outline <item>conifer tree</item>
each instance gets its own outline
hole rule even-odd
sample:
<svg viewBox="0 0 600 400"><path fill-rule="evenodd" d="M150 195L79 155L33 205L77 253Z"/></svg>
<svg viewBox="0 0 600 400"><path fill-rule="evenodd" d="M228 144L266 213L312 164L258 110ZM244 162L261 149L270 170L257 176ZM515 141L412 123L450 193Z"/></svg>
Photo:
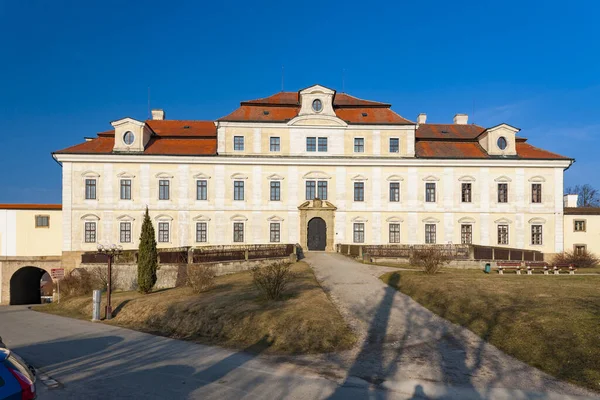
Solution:
<svg viewBox="0 0 600 400"><path fill-rule="evenodd" d="M138 291L145 294L150 293L157 280L157 271L158 261L157 244L155 238L155 231L149 215L148 208L146 207L141 233L138 255L138 261L137 265L138 271Z"/></svg>

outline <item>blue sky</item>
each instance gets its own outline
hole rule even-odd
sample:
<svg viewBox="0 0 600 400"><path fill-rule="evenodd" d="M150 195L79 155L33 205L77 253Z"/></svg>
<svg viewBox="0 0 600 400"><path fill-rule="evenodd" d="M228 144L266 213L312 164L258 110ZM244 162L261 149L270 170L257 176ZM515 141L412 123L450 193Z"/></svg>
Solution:
<svg viewBox="0 0 600 400"><path fill-rule="evenodd" d="M81 142L82 138L110 128L109 122L127 115L141 120L147 117L147 90L151 86L151 107L165 109L169 119L215 119L231 112L242 100L263 97L281 90L281 66L285 66L284 90L296 90L318 83L341 91L343 74L345 91L358 97L392 103L395 111L413 121L420 112L428 113L428 122L451 122L454 113L468 113L471 121L488 127L504 121L522 129L521 134L534 145L572 157L578 161L565 173L565 185L589 183L600 189L597 137L600 133L599 31L596 26L600 3L583 1L575 3L512 1L421 1L380 3L374 2L258 2L141 2L110 1L85 2L0 0L0 35L4 39L0 56L0 113L1 181L0 202L61 202L61 168L51 157L50 152Z"/></svg>

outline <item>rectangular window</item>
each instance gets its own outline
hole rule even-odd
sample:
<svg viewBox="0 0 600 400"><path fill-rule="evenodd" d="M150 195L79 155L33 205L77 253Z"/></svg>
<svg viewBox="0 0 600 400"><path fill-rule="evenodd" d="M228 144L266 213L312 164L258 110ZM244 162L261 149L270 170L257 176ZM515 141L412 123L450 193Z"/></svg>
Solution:
<svg viewBox="0 0 600 400"><path fill-rule="evenodd" d="M360 202L364 201L364 182L355 182L354 185L354 201L360 201Z"/></svg>
<svg viewBox="0 0 600 400"><path fill-rule="evenodd" d="M575 220L574 223L574 231L577 232L585 232L586 230L586 221L584 220Z"/></svg>
<svg viewBox="0 0 600 400"><path fill-rule="evenodd" d="M327 152L328 150L328 141L327 137L319 137L318 140L318 151L321 152Z"/></svg>
<svg viewBox="0 0 600 400"><path fill-rule="evenodd" d="M96 179L86 179L85 182L85 199L96 199Z"/></svg>
<svg viewBox="0 0 600 400"><path fill-rule="evenodd" d="M237 222L233 224L234 226L234 242L243 242L244 240L244 223L237 223Z"/></svg>
<svg viewBox="0 0 600 400"><path fill-rule="evenodd" d="M306 151L309 152L315 152L316 150L316 137L307 137L306 140Z"/></svg>
<svg viewBox="0 0 600 400"><path fill-rule="evenodd" d="M169 228L169 223L167 222L159 222L158 225L158 241L162 243L168 243L169 241L169 233L170 235Z"/></svg>
<svg viewBox="0 0 600 400"><path fill-rule="evenodd" d="M234 150L237 151L243 151L244 149L244 137L242 136L234 136Z"/></svg>
<svg viewBox="0 0 600 400"><path fill-rule="evenodd" d="M507 203L508 201L508 184L506 183L499 183L498 186L498 203Z"/></svg>
<svg viewBox="0 0 600 400"><path fill-rule="evenodd" d="M159 200L169 200L170 196L170 189L169 191L170 181L168 180L159 180Z"/></svg>
<svg viewBox="0 0 600 400"><path fill-rule="evenodd" d="M95 243L96 241L96 222L85 222L85 242L88 243Z"/></svg>
<svg viewBox="0 0 600 400"><path fill-rule="evenodd" d="M498 231L498 244L503 245L508 245L509 243L509 229L508 225L498 225L497 229Z"/></svg>
<svg viewBox="0 0 600 400"><path fill-rule="evenodd" d="M234 181L234 200L244 201L244 181Z"/></svg>
<svg viewBox="0 0 600 400"><path fill-rule="evenodd" d="M120 199L123 200L131 200L131 180L129 179L123 179L121 180L120 181Z"/></svg>
<svg viewBox="0 0 600 400"><path fill-rule="evenodd" d="M532 225L531 228L531 241L532 245L542 245L543 243L543 239L542 235L543 227L542 225Z"/></svg>
<svg viewBox="0 0 600 400"><path fill-rule="evenodd" d="M427 184L426 182L426 196L425 201L428 202L436 202L436 183L432 182L428 182Z"/></svg>
<svg viewBox="0 0 600 400"><path fill-rule="evenodd" d="M462 192L461 199L463 203L470 203L472 200L472 194L471 187L472 187L471 183L462 183L462 187L461 194Z"/></svg>
<svg viewBox="0 0 600 400"><path fill-rule="evenodd" d="M354 243L364 243L364 223L354 223L353 226L353 239Z"/></svg>
<svg viewBox="0 0 600 400"><path fill-rule="evenodd" d="M131 241L131 222L121 222L120 225L120 242L123 243L130 243Z"/></svg>
<svg viewBox="0 0 600 400"><path fill-rule="evenodd" d="M207 180L197 180L197 200L207 200Z"/></svg>
<svg viewBox="0 0 600 400"><path fill-rule="evenodd" d="M328 185L327 181L318 181L317 186L318 186L317 197L322 200L327 200L327 197Z"/></svg>
<svg viewBox="0 0 600 400"><path fill-rule="evenodd" d="M35 227L38 228L48 228L49 226L49 219L50 217L46 215L36 215L35 218Z"/></svg>
<svg viewBox="0 0 600 400"><path fill-rule="evenodd" d="M398 182L390 182L389 189L389 201L392 202L399 202L400 200L400 183Z"/></svg>
<svg viewBox="0 0 600 400"><path fill-rule="evenodd" d="M276 243L280 242L280 223L270 223L270 242L274 242Z"/></svg>
<svg viewBox="0 0 600 400"><path fill-rule="evenodd" d="M425 227L425 243L428 244L435 244L436 242L436 225L434 224L426 224Z"/></svg>
<svg viewBox="0 0 600 400"><path fill-rule="evenodd" d="M207 242L207 223L205 222L197 222L196 225L196 242Z"/></svg>
<svg viewBox="0 0 600 400"><path fill-rule="evenodd" d="M273 201L280 201L280 182L278 181L271 181L270 184L270 200Z"/></svg>
<svg viewBox="0 0 600 400"><path fill-rule="evenodd" d="M313 200L316 196L316 182L314 181L306 181L305 186L306 200Z"/></svg>
<svg viewBox="0 0 600 400"><path fill-rule="evenodd" d="M364 138L355 138L354 141L354 152L357 153L363 153L364 151Z"/></svg>
<svg viewBox="0 0 600 400"><path fill-rule="evenodd" d="M587 251L587 246L585 245L574 245L574 253L577 255L584 255Z"/></svg>
<svg viewBox="0 0 600 400"><path fill-rule="evenodd" d="M542 184L537 183L533 183L535 184L532 184L532 203L542 203Z"/></svg>
<svg viewBox="0 0 600 400"><path fill-rule="evenodd" d="M464 244L472 244L472 225L468 224L463 224L465 225L461 225L461 243Z"/></svg>
<svg viewBox="0 0 600 400"><path fill-rule="evenodd" d="M397 138L390 138L389 143L389 152L392 153L399 153L399 139Z"/></svg>
<svg viewBox="0 0 600 400"><path fill-rule="evenodd" d="M396 223L390 223L389 226L389 242L392 243L400 243L400 224Z"/></svg>
<svg viewBox="0 0 600 400"><path fill-rule="evenodd" d="M279 152L280 150L280 137L270 137L270 151L273 152Z"/></svg>

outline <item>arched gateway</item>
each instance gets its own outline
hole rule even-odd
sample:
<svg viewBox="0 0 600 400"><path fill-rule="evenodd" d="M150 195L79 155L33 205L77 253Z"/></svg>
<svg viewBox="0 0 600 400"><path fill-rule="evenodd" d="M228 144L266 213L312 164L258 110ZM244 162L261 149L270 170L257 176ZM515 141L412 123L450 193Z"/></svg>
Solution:
<svg viewBox="0 0 600 400"><path fill-rule="evenodd" d="M41 304L41 282L42 276L47 273L44 269L31 266L27 266L19 269L13 274L10 280L10 305L35 304Z"/></svg>
<svg viewBox="0 0 600 400"><path fill-rule="evenodd" d="M327 229L325 221L319 217L315 217L308 222L307 243L308 250L324 251L326 247Z"/></svg>
<svg viewBox="0 0 600 400"><path fill-rule="evenodd" d="M304 202L299 208L300 212L300 233L301 231L300 244L304 249L318 251L335 251L334 244L334 234L335 230L334 223L334 213L336 209L330 202L317 199Z"/></svg>

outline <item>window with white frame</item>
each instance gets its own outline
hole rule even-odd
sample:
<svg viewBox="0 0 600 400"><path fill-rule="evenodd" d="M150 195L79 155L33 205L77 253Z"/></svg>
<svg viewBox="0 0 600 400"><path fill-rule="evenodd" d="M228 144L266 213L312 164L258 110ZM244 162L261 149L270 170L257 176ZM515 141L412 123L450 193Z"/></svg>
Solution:
<svg viewBox="0 0 600 400"><path fill-rule="evenodd" d="M471 203L472 199L472 184L470 183L462 183L461 192L461 201L464 203Z"/></svg>
<svg viewBox="0 0 600 400"><path fill-rule="evenodd" d="M281 200L281 196L280 192L281 182L279 181L270 181L270 201L279 201Z"/></svg>
<svg viewBox="0 0 600 400"><path fill-rule="evenodd" d="M35 218L35 227L38 228L49 228L49 222L50 216L48 215L36 215Z"/></svg>
<svg viewBox="0 0 600 400"><path fill-rule="evenodd" d="M273 152L279 152L280 150L280 137L270 137L270 151Z"/></svg>
<svg viewBox="0 0 600 400"><path fill-rule="evenodd" d="M389 152L392 153L398 153L399 151L399 138L390 138L389 141Z"/></svg>
<svg viewBox="0 0 600 400"><path fill-rule="evenodd" d="M353 226L353 242L356 243L364 243L365 237L365 230L364 223L354 223Z"/></svg>
<svg viewBox="0 0 600 400"><path fill-rule="evenodd" d="M354 182L354 201L359 202L365 201L364 200L364 182Z"/></svg>
<svg viewBox="0 0 600 400"><path fill-rule="evenodd" d="M207 242L207 222L197 222L196 225L196 242Z"/></svg>
<svg viewBox="0 0 600 400"><path fill-rule="evenodd" d="M531 202L534 203L542 203L542 184L540 183L533 183L531 187L532 192L531 193Z"/></svg>
<svg viewBox="0 0 600 400"><path fill-rule="evenodd" d="M497 188L498 194L498 203L507 203L508 201L508 184L506 183L498 183L498 190Z"/></svg>
<svg viewBox="0 0 600 400"><path fill-rule="evenodd" d="M392 202L399 202L400 200L400 183L398 182L390 182L389 187L389 201Z"/></svg>
<svg viewBox="0 0 600 400"><path fill-rule="evenodd" d="M321 152L327 152L328 150L328 141L327 137L319 137L318 140L318 151Z"/></svg>
<svg viewBox="0 0 600 400"><path fill-rule="evenodd" d="M498 244L501 245L508 245L509 243L509 226L505 224L499 224L497 227L498 240Z"/></svg>
<svg viewBox="0 0 600 400"><path fill-rule="evenodd" d="M96 189L97 183L96 179L92 178L87 178L89 179L85 179L85 199L88 200L95 200L96 198Z"/></svg>
<svg viewBox="0 0 600 400"><path fill-rule="evenodd" d="M131 200L131 179L121 179L120 182L120 199L123 200Z"/></svg>
<svg viewBox="0 0 600 400"><path fill-rule="evenodd" d="M96 222L92 221L86 221L84 224L84 237L85 243L95 243L96 241Z"/></svg>
<svg viewBox="0 0 600 400"><path fill-rule="evenodd" d="M389 226L389 242L392 243L400 243L400 224L398 223L390 223Z"/></svg>
<svg viewBox="0 0 600 400"><path fill-rule="evenodd" d="M234 200L241 201L245 200L244 199L244 181L234 181Z"/></svg>
<svg viewBox="0 0 600 400"><path fill-rule="evenodd" d="M316 181L308 180L305 183L305 194L306 200L312 200L316 198Z"/></svg>
<svg viewBox="0 0 600 400"><path fill-rule="evenodd" d="M327 181L318 181L317 184L317 197L322 200L327 200L327 190L328 186Z"/></svg>
<svg viewBox="0 0 600 400"><path fill-rule="evenodd" d="M307 180L305 183L305 196L306 200L312 200L316 198L323 200L327 200L328 185L327 181L322 181Z"/></svg>
<svg viewBox="0 0 600 400"><path fill-rule="evenodd" d="M168 222L159 222L158 225L158 242L163 243L168 243L170 240L170 223Z"/></svg>
<svg viewBox="0 0 600 400"><path fill-rule="evenodd" d="M425 243L428 244L435 244L436 242L436 224L425 224Z"/></svg>
<svg viewBox="0 0 600 400"><path fill-rule="evenodd" d="M170 181L167 179L162 179L160 180L159 181L159 200L169 200L170 198Z"/></svg>
<svg viewBox="0 0 600 400"><path fill-rule="evenodd" d="M587 251L587 245L583 244L578 244L574 245L574 253L577 255L584 255Z"/></svg>
<svg viewBox="0 0 600 400"><path fill-rule="evenodd" d="M234 151L243 151L244 149L244 136L234 136Z"/></svg>
<svg viewBox="0 0 600 400"><path fill-rule="evenodd" d="M196 199L199 200L207 200L207 180L198 180L196 181L197 185L197 195Z"/></svg>
<svg viewBox="0 0 600 400"><path fill-rule="evenodd" d="M472 244L472 225L470 224L462 224L461 227L461 243L464 244Z"/></svg>
<svg viewBox="0 0 600 400"><path fill-rule="evenodd" d="M574 223L574 231L577 232L585 232L586 230L586 220L575 220Z"/></svg>
<svg viewBox="0 0 600 400"><path fill-rule="evenodd" d="M425 195L425 201L428 202L436 202L436 183L434 182L426 182Z"/></svg>
<svg viewBox="0 0 600 400"><path fill-rule="evenodd" d="M309 152L316 152L316 137L307 137L306 140L306 151Z"/></svg>
<svg viewBox="0 0 600 400"><path fill-rule="evenodd" d="M364 138L354 138L354 152L357 153L363 153L364 151Z"/></svg>
<svg viewBox="0 0 600 400"><path fill-rule="evenodd" d="M531 244L534 245L542 245L543 243L543 225L531 225Z"/></svg>
<svg viewBox="0 0 600 400"><path fill-rule="evenodd" d="M271 222L270 225L270 242L271 242L275 243L280 242L280 223L278 222Z"/></svg>
<svg viewBox="0 0 600 400"><path fill-rule="evenodd" d="M245 242L244 241L244 223L240 222L234 222L233 227L233 241L237 243Z"/></svg>
<svg viewBox="0 0 600 400"><path fill-rule="evenodd" d="M131 241L131 222L120 222L120 242L123 243L130 243Z"/></svg>

